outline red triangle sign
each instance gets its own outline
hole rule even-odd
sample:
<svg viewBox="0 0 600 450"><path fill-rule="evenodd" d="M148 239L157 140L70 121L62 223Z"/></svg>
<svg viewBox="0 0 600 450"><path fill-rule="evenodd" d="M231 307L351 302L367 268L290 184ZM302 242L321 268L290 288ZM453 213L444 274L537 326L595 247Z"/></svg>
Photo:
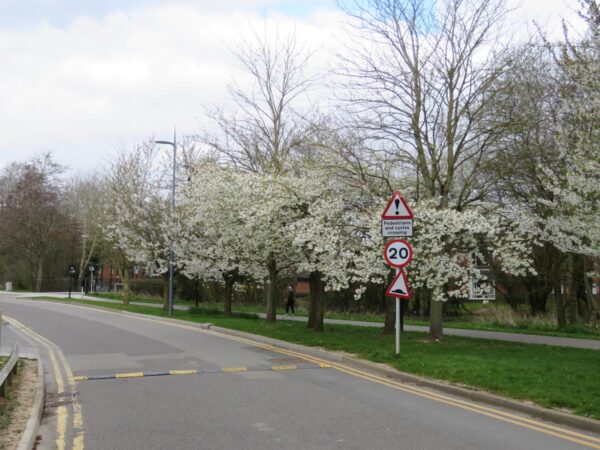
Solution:
<svg viewBox="0 0 600 450"><path fill-rule="evenodd" d="M402 299L410 299L410 290L403 270L400 270L392 283L388 288L386 292L386 296L396 297Z"/></svg>
<svg viewBox="0 0 600 450"><path fill-rule="evenodd" d="M391 198L388 203L381 217L385 220L404 219L413 219L414 215L406 202L400 193L401 192L396 191Z"/></svg>

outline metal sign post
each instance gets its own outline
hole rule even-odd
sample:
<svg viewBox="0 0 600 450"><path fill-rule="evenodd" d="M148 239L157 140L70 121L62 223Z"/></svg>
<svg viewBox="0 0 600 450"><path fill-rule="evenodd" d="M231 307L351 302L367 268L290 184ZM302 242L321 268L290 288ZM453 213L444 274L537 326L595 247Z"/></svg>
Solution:
<svg viewBox="0 0 600 450"><path fill-rule="evenodd" d="M68 298L71 299L72 285L73 278L75 274L76 269L74 264L70 264L69 267L69 289Z"/></svg>
<svg viewBox="0 0 600 450"><path fill-rule="evenodd" d="M396 277L386 291L386 295L396 298L396 312L395 328L396 334L396 355L400 355L400 334L403 328L403 308L402 299L410 299L410 291L403 268L411 262L413 255L413 251L411 245L407 241L400 239L395 239L390 241L385 245L384 252L384 258L387 264L396 269ZM389 201L381 217L381 232L383 237L413 236L413 214L405 200L399 192L395 192Z"/></svg>
<svg viewBox="0 0 600 450"><path fill-rule="evenodd" d="M88 268L90 275L89 287L88 292L91 291L93 291L94 273L95 269L93 265L90 265ZM87 292L86 293L87 295Z"/></svg>
<svg viewBox="0 0 600 450"><path fill-rule="evenodd" d="M400 303L402 301L398 298L396 298L396 351L396 355L400 354L400 309L401 307Z"/></svg>

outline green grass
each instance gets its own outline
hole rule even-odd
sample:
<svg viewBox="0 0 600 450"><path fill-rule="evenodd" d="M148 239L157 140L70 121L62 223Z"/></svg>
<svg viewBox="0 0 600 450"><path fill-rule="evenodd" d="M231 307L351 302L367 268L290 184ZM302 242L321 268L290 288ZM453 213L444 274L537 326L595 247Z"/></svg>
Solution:
<svg viewBox="0 0 600 450"><path fill-rule="evenodd" d="M174 311L174 318L201 323L211 322L218 326L229 328L309 346L316 346L335 351L344 351L375 362L386 363L402 371L479 388L501 395L522 400L529 400L546 407L567 409L577 414L600 419L600 390L598 386L598 374L600 370L600 351L446 336L443 343L430 343L424 333L403 333L402 338L402 354L398 358L394 353L394 336L382 336L380 329L342 325L326 325L326 333L315 333L306 329L303 323L283 321L272 324L248 314L225 317L213 308L201 308L188 311ZM158 316L166 315L161 309L142 306L130 306L75 300L79 303Z"/></svg>
<svg viewBox="0 0 600 450"><path fill-rule="evenodd" d="M163 302L162 298L156 297L138 295L130 294L130 302L148 303L155 304L162 304ZM123 297L120 293L100 292L91 292L86 295L101 298L110 299L122 301ZM182 303L177 301L174 303Z"/></svg>
<svg viewBox="0 0 600 450"><path fill-rule="evenodd" d="M517 325L513 325L483 321L473 321L467 320L467 315L457 317L448 317L444 319L444 327L449 328L504 332L515 333L600 340L600 330L596 330L582 326L571 326L561 329L551 324L521 322ZM384 314L366 313L348 313L327 311L325 315L327 319L364 321L365 322L384 323ZM233 304L234 311L253 313L263 313L265 309L264 305L248 304ZM130 302L162 304L162 298L136 295L131 295ZM507 305L495 305L474 303L468 306L470 311L474 311L486 308L501 308L508 309ZM102 298L108 298L122 301L122 295L118 293L91 293L90 295ZM429 326L428 321L406 318L404 324L412 325ZM296 316L307 316L307 311L301 306L296 308ZM222 310L222 304L215 303L205 307L217 310ZM190 306L193 302L182 300L176 300L175 304ZM284 307L279 307L277 313L284 314Z"/></svg>

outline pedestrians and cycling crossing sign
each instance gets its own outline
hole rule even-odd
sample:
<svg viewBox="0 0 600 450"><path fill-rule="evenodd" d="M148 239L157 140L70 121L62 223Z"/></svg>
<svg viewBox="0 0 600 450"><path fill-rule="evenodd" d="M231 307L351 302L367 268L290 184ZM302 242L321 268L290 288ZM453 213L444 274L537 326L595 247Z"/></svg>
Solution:
<svg viewBox="0 0 600 450"><path fill-rule="evenodd" d="M381 217L381 232L383 237L393 237L412 236L413 232L413 220L414 216L410 208L400 193L401 192L395 192L389 201Z"/></svg>
<svg viewBox="0 0 600 450"><path fill-rule="evenodd" d="M399 270L394 280L387 290L385 294L392 297L396 297L400 299L410 299L410 292L406 278L403 270Z"/></svg>

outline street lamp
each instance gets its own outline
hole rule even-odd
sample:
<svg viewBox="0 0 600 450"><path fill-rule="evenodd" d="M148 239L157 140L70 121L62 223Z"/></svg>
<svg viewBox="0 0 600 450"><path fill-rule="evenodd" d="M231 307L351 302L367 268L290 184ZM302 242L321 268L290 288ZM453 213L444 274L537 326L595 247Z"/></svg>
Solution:
<svg viewBox="0 0 600 450"><path fill-rule="evenodd" d="M168 309L168 314L170 317L173 313L173 279L174 263L173 240L172 232L169 238L169 286ZM177 147L176 140L176 131L174 128L173 142L169 141L155 140L154 143L159 144L171 145L173 148L173 157L172 180L172 184L171 207L172 217L174 217L175 209L175 188L176 178L175 180L176 172L176 151Z"/></svg>

